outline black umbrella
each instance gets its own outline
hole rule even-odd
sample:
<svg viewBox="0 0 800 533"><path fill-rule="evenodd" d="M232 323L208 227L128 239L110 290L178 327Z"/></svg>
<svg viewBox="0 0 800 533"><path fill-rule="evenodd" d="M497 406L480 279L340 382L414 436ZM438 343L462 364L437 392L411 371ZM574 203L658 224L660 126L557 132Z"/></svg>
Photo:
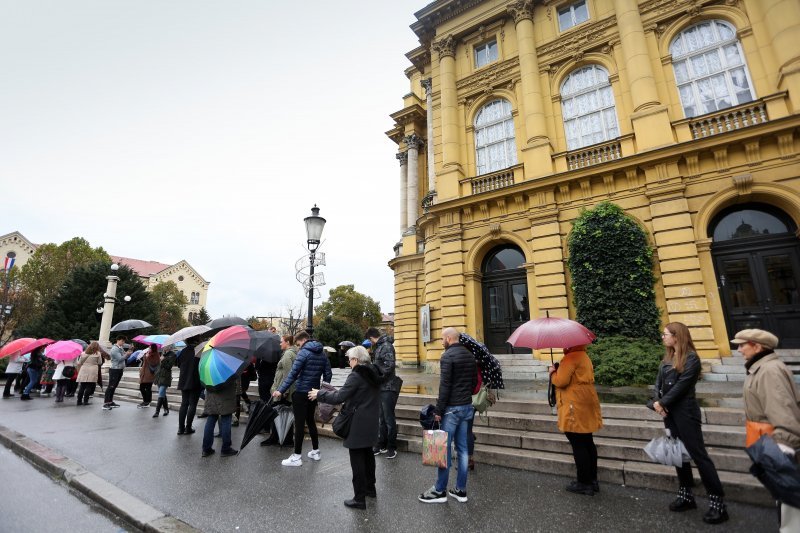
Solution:
<svg viewBox="0 0 800 533"><path fill-rule="evenodd" d="M465 347L472 353L479 364L482 380L489 388L499 389L504 388L501 365L497 359L491 353L486 346L469 335L465 333L459 333L459 343Z"/></svg>
<svg viewBox="0 0 800 533"><path fill-rule="evenodd" d="M276 432L276 436L279 443L282 446L285 441L287 436L294 426L294 416L292 407L285 405L277 405L275 408L277 415L274 422Z"/></svg>
<svg viewBox="0 0 800 533"><path fill-rule="evenodd" d="M88 347L88 343L80 339L72 339L72 342L75 342L79 344L85 349Z"/></svg>
<svg viewBox="0 0 800 533"><path fill-rule="evenodd" d="M258 359L270 363L276 363L280 360L282 353L280 347L281 338L276 334L266 331L254 331L251 336L258 347L256 349L253 355Z"/></svg>
<svg viewBox="0 0 800 533"><path fill-rule="evenodd" d="M247 426L244 433L240 447L240 451L254 438L277 417L278 414L272 404L272 398L267 402L259 400L254 403L251 409Z"/></svg>
<svg viewBox="0 0 800 533"><path fill-rule="evenodd" d="M126 331L147 328L152 326L151 324L145 321L136 319L131 319L120 322L112 327L109 331L113 332Z"/></svg>
<svg viewBox="0 0 800 533"><path fill-rule="evenodd" d="M800 508L800 467L794 463L792 459L782 452L773 439L767 435L762 435L756 443L745 449L753 462L750 471L766 487L773 497L793 507Z"/></svg>
<svg viewBox="0 0 800 533"><path fill-rule="evenodd" d="M210 321L205 325L212 330L225 328L236 325L249 326L248 322L244 319L239 317L233 316L225 316Z"/></svg>

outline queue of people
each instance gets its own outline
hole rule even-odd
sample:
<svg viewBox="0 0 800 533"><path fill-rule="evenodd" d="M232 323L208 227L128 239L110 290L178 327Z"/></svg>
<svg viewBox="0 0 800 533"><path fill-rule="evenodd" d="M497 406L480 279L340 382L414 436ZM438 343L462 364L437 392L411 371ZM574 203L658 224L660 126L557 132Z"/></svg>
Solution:
<svg viewBox="0 0 800 533"><path fill-rule="evenodd" d="M295 337L286 335L280 338L281 358L275 365L272 384L259 384L259 391L270 391L273 401L290 406L294 414L293 452L281 465L294 468L303 465L302 447L306 429L312 444L306 458L321 461L315 414L317 403L344 404L340 412L352 414L343 446L348 449L353 477L353 497L343 502L346 507L365 510L367 498L376 496L375 457L384 454L388 460L397 456L395 408L402 381L396 374L395 352L390 339L372 327L365 334L374 350L372 356L364 346L356 346L345 352L351 372L339 391L320 390L321 383L332 380L331 366L321 344L302 331ZM710 505L702 517L707 524L719 524L729 520L723 485L703 440L701 413L695 390L702 366L687 325L674 321L663 328L662 337L665 353L655 381L654 397L647 405L661 416L672 436L679 438L699 472ZM770 435L783 453L797 463L800 453L800 393L791 373L774 351L779 341L775 335L759 329L740 330L731 341L745 359L744 403L748 447L762 435ZM199 377L199 358L195 356L196 339L191 339L177 357L171 349L162 354L154 344L142 355L139 376L142 408L151 405L153 384L159 387L155 417L168 414L167 389L172 383L172 367L180 365L178 387L182 397L177 435L191 435L198 401L205 392L202 457L214 455L214 437L222 438L221 456L226 457L239 453L232 446L231 433L232 419L247 388L238 378L221 387L204 391ZM447 327L442 332L443 353L440 362L440 385L433 418L447 434L447 466L438 468L435 483L417 498L424 503L444 503L450 497L463 504L468 501L467 493L472 421L476 414L471 401L481 380L475 356L460 343L458 330ZM590 496L599 492L597 448L592 435L603 427L601 407L594 383L594 371L584 345L565 348L563 360L549 369L556 396L559 429L571 445L577 478L564 488L569 492ZM21 399L27 400L34 386L56 387L56 402L60 403L77 389L77 405L88 405L97 384L103 360L110 357L113 363L102 409L118 407L112 400L122 372L114 372L114 361L125 361L124 338L119 337L109 357L94 341L74 360L57 362L47 360L41 348L32 352L27 366L15 358L9 362L3 398L12 397L11 388L27 372ZM687 461L675 469L679 491L668 507L673 513L696 510L692 464ZM800 510L784 503L781 507L781 531L800 531ZM448 489L454 450L457 459L456 482ZM275 426L261 446L277 444Z"/></svg>

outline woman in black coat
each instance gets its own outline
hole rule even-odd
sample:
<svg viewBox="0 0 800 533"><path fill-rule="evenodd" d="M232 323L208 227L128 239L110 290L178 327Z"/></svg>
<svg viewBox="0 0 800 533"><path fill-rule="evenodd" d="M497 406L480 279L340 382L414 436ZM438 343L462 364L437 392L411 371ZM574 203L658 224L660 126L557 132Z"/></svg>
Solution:
<svg viewBox="0 0 800 533"><path fill-rule="evenodd" d="M366 509L366 496L376 497L375 459L372 449L377 444L380 401L380 386L383 381L383 372L371 362L370 355L364 347L358 346L347 351L349 365L352 370L345 383L338 391L332 392L313 389L307 394L310 400L317 400L322 403L335 404L345 403L341 411L356 409L353 413L349 432L343 443L344 447L348 448L353 476L354 498L344 501L344 506L360 509Z"/></svg>
<svg viewBox="0 0 800 533"><path fill-rule="evenodd" d="M178 435L190 435L196 432L192 426L200 396L203 386L199 376L199 363L200 359L195 353L195 348L196 344L188 341L186 346L180 353L177 361L180 367L180 371L177 388L181 391L182 396L179 411L179 422Z"/></svg>
<svg viewBox="0 0 800 533"><path fill-rule="evenodd" d="M702 518L706 523L717 524L728 520L728 514L723 500L724 492L716 469L705 448L701 425L701 411L695 396L695 384L700 376L701 364L687 326L679 322L673 322L666 325L662 334L662 341L667 351L660 367L655 386L656 398L648 405L664 418L665 425L673 437L678 437L684 444L691 458L696 464L709 498L709 508ZM692 492L693 478L691 463L687 462L676 468L680 486L677 498L668 506L671 511L680 512L696 509L697 505Z"/></svg>

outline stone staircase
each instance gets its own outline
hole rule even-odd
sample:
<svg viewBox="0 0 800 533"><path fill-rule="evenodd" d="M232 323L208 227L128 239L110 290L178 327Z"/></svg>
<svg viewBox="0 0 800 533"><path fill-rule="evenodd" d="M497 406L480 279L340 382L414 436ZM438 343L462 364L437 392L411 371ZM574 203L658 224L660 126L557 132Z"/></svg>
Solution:
<svg viewBox="0 0 800 533"><path fill-rule="evenodd" d="M499 360L502 370L504 379L515 380L543 380L547 382L549 362L542 361L534 359L532 354L492 354Z"/></svg>
<svg viewBox="0 0 800 533"><path fill-rule="evenodd" d="M545 401L533 399L503 399L501 390L501 399L486 415L476 417L474 429L476 441L474 458L480 470L480 463L559 475L574 478L575 470L570 447L566 439L557 429L556 418ZM676 490L677 482L674 468L653 464L643 451L644 445L652 438L663 434L663 425L659 416L641 405L602 404L604 428L595 435L599 455L598 476L601 482L671 491ZM717 467L729 500L770 505L774 503L768 493L748 471L751 462L743 450L744 436L744 416L739 408L702 408L704 438L709 452ZM418 420L419 408L435 401L434 395L402 393L396 411L398 426L398 446L401 451L421 453L421 430ZM138 390L138 369L130 369L125 372L115 399L137 403L141 401ZM180 401L180 392L171 387L167 392L170 406L176 416ZM333 382L337 387L344 382L349 371L336 369ZM319 430L322 435L335 438L329 423ZM251 398L257 398L257 384L253 382L249 390ZM695 469L698 495L704 493ZM242 423L248 418L242 414ZM177 384L177 373L173 385Z"/></svg>
<svg viewBox="0 0 800 533"><path fill-rule="evenodd" d="M710 371L704 373L702 378L706 381L736 381L743 382L746 375L745 362L744 358L738 354L730 357L722 357L719 363L710 365ZM796 382L800 384L800 350L796 349L779 349L774 350L793 373Z"/></svg>

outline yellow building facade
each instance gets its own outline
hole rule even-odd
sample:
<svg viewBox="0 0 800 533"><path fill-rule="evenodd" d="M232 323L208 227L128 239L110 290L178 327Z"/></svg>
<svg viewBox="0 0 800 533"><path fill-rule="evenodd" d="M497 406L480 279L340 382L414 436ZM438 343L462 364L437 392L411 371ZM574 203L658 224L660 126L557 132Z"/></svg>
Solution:
<svg viewBox="0 0 800 533"><path fill-rule="evenodd" d="M421 45L408 53L410 89L387 135L398 144L401 203L400 240L389 264L395 275L395 346L402 363L438 366L441 327L453 326L472 334L496 352L505 352L504 340L520 322L543 315L574 317L566 241L579 211L603 201L615 202L646 229L655 252L656 294L664 323L677 320L689 325L700 355L708 360L730 354L730 335L745 327L761 327L778 333L784 348L800 348L800 167L796 137L800 119L800 3L795 0L516 0L437 0L416 13L412 27Z"/></svg>

